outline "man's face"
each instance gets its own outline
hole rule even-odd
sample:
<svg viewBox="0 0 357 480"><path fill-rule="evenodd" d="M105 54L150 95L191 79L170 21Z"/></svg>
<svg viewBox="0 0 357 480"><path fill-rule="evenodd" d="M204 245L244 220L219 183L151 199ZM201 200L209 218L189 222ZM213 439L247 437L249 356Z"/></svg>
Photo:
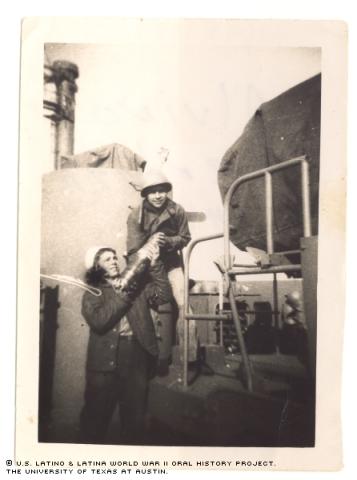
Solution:
<svg viewBox="0 0 357 480"><path fill-rule="evenodd" d="M166 200L168 195L167 189L166 189L165 185L159 185L151 187L149 192L147 195L147 199L148 201L153 207L158 209L162 207Z"/></svg>
<svg viewBox="0 0 357 480"><path fill-rule="evenodd" d="M110 277L111 278L116 277L119 273L119 264L118 259L116 253L108 250L103 252L100 256L98 260L98 264L105 272L106 276Z"/></svg>

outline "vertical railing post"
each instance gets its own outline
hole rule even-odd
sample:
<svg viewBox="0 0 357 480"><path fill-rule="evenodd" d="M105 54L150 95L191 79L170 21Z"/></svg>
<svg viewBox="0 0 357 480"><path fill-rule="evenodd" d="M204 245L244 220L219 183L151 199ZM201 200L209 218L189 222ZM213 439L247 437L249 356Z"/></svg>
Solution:
<svg viewBox="0 0 357 480"><path fill-rule="evenodd" d="M229 212L230 204L229 204L231 196L229 190L226 195L224 202L223 209L223 225L224 247L224 267L226 271L231 269L232 265L231 266L230 245L230 233L229 216Z"/></svg>
<svg viewBox="0 0 357 480"><path fill-rule="evenodd" d="M310 200L309 177L309 164L306 158L301 162L302 193L303 213L303 219L304 237L311 237L311 223L310 204Z"/></svg>
<svg viewBox="0 0 357 480"><path fill-rule="evenodd" d="M183 364L184 362L183 369L183 382L184 388L187 388L188 384L188 344L189 338L188 340L189 324L189 320L184 317L183 322L184 320L184 347Z"/></svg>
<svg viewBox="0 0 357 480"><path fill-rule="evenodd" d="M218 309L218 313L222 315L224 299L223 298L224 278L222 273L220 278L218 286L219 288L219 294ZM220 343L219 341L220 346L223 346L223 322L221 319L219 322L219 327Z"/></svg>
<svg viewBox="0 0 357 480"><path fill-rule="evenodd" d="M231 232L229 220L231 198L238 187L242 184L252 179L265 176L266 220L267 252L270 254L274 253L273 223L274 221L273 206L272 173L301 163L302 192L304 237L311 236L311 224L310 205L309 182L309 165L304 155L278 164L249 173L240 177L233 182L226 193L223 204L223 234L212 235L208 237L198 239L190 243L187 250L185 266L184 305L184 352L183 383L186 388L188 384L187 374L188 366L188 339L189 327L188 322L190 317L189 308L189 265L191 252L193 248L197 243L217 238L224 237L224 266L225 274L228 278L229 290L229 299L231 306L233 318L236 325L237 334L243 346L242 351L242 359L246 371L249 391L253 388L252 381L252 373L249 358L246 351L239 318L232 287L232 278L242 272L238 272L232 271L233 263L230 253L230 234ZM275 326L279 327L278 294L278 286L276 273L274 274L273 287ZM284 271L288 271L288 265ZM221 332L221 341L223 336Z"/></svg>
<svg viewBox="0 0 357 480"><path fill-rule="evenodd" d="M248 391L253 391L253 387L252 374L250 362L245 345L242 329L236 304L234 295L233 286L230 279L229 286L229 297L232 315L235 326L243 364L246 377L247 387Z"/></svg>
<svg viewBox="0 0 357 480"><path fill-rule="evenodd" d="M273 315L274 321L275 343L276 343L275 348L277 353L281 352L280 351L279 342L278 331L279 333L279 322L278 301L278 286L277 275L275 272L273 275L273 310L274 314Z"/></svg>
<svg viewBox="0 0 357 480"><path fill-rule="evenodd" d="M268 254L272 254L274 250L273 237L273 210L272 187L272 176L270 172L265 172L265 189L266 211L266 224L267 246L267 250Z"/></svg>
<svg viewBox="0 0 357 480"><path fill-rule="evenodd" d="M184 329L184 334L183 377L183 387L186 388L188 387L188 352L189 330L189 317L190 313L189 302L189 270L191 255L193 249L199 242L207 241L221 238L225 235L221 233L216 234L201 238L191 241L187 248L184 264L184 309L183 313Z"/></svg>
<svg viewBox="0 0 357 480"><path fill-rule="evenodd" d="M191 251L190 245L188 248L185 265L184 266L184 310L183 315L184 329L184 333L183 358L183 387L187 389L188 383L188 332L189 324L188 326L189 319L186 317L189 313L189 267ZM179 347L180 350L180 344Z"/></svg>

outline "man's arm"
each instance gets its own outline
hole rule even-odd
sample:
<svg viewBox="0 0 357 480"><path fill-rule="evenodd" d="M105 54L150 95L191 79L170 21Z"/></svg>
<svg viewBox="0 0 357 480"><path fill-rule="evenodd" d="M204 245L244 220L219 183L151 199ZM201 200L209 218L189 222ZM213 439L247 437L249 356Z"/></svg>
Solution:
<svg viewBox="0 0 357 480"><path fill-rule="evenodd" d="M165 249L169 251L172 250L181 250L190 242L191 238L190 230L189 229L187 216L185 210L179 205L177 205L177 211L175 217L177 221L177 225L178 229L177 235L173 236L165 236Z"/></svg>
<svg viewBox="0 0 357 480"><path fill-rule="evenodd" d="M83 295L82 304L82 314L88 324L96 333L103 334L115 326L131 307L132 302L129 297L129 296L122 292L117 293L113 291L106 295L104 293L99 297L87 292Z"/></svg>
<svg viewBox="0 0 357 480"><path fill-rule="evenodd" d="M127 254L130 255L138 251L145 243L147 239L147 235L141 229L139 222L139 208L134 208L130 213L127 220Z"/></svg>

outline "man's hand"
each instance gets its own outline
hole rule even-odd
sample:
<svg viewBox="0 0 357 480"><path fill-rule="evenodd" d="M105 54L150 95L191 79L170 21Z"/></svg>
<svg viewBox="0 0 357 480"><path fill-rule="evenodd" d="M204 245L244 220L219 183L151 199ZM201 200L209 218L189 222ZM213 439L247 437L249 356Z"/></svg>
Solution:
<svg viewBox="0 0 357 480"><path fill-rule="evenodd" d="M150 264L153 266L159 257L160 253L160 249L158 243L150 240L150 241L145 244L137 253L139 259L146 259L150 260Z"/></svg>
<svg viewBox="0 0 357 480"><path fill-rule="evenodd" d="M158 232L151 236L149 241L151 242L151 241L158 244L159 247L161 247L165 246L166 242L166 237L165 233L161 232Z"/></svg>

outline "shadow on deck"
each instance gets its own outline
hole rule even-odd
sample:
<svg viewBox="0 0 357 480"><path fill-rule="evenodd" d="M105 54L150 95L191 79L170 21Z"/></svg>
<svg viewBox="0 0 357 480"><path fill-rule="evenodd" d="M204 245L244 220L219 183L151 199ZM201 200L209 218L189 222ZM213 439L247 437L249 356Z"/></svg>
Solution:
<svg viewBox="0 0 357 480"><path fill-rule="evenodd" d="M255 392L248 392L239 378L240 356L233 355L225 358L225 362L215 366L211 375L196 375L192 371L187 390L183 388L181 368L171 365L169 375L163 378L157 377L151 382L149 398L149 418L148 445L219 446L267 446L314 447L314 420L315 403L313 391L306 377L304 369L294 356L282 355L250 356L254 373L257 380Z"/></svg>

